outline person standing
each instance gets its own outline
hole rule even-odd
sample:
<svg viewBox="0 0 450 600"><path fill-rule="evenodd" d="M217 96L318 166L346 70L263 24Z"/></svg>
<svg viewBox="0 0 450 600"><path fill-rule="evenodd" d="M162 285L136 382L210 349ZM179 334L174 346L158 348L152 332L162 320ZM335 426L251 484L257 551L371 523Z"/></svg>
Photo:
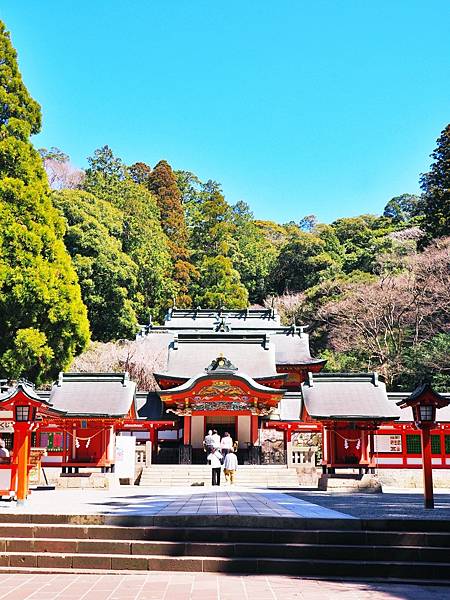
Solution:
<svg viewBox="0 0 450 600"><path fill-rule="evenodd" d="M219 449L214 449L208 456L208 461L210 462L212 473L212 486L220 486L221 471L222 463L222 455Z"/></svg>
<svg viewBox="0 0 450 600"><path fill-rule="evenodd" d="M217 430L214 429L212 433L213 443L213 445L215 449L219 449L221 445L221 439L217 431Z"/></svg>
<svg viewBox="0 0 450 600"><path fill-rule="evenodd" d="M226 456L233 448L233 440L229 432L225 432L224 435L221 440L221 451L224 456Z"/></svg>
<svg viewBox="0 0 450 600"><path fill-rule="evenodd" d="M214 448L214 445L215 441L213 437L213 433L210 429L204 439L203 445L204 445L205 450L208 454L211 453Z"/></svg>
<svg viewBox="0 0 450 600"><path fill-rule="evenodd" d="M232 448L226 455L224 461L224 471L226 482L231 485L234 485L235 475L238 465L237 457Z"/></svg>

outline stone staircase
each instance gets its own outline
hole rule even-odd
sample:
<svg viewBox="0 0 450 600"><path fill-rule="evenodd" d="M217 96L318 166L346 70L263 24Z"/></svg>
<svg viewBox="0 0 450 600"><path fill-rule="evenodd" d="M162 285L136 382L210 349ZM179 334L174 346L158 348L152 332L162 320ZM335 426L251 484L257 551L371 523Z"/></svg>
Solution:
<svg viewBox="0 0 450 600"><path fill-rule="evenodd" d="M286 574L316 577L365 579L378 578L405 581L450 580L450 521L374 520L370 521L317 519L269 519L237 516L226 520L209 516L159 517L135 517L24 515L2 515L0 526L0 572L29 573L84 573L133 572L154 570Z"/></svg>
<svg viewBox="0 0 450 600"><path fill-rule="evenodd" d="M211 486L211 468L207 465L185 465L155 464L143 469L139 482L139 486L160 487L193 486L202 485ZM296 469L281 465L243 465L238 468L235 478L236 485L255 488L299 488L299 481ZM225 486L225 478L222 471L221 486Z"/></svg>

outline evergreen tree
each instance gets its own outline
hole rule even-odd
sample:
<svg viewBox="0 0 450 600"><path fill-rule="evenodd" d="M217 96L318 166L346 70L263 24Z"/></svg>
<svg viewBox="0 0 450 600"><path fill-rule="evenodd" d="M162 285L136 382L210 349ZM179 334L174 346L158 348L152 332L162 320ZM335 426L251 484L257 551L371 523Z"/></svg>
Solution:
<svg viewBox="0 0 450 600"><path fill-rule="evenodd" d="M137 330L137 320L135 310L137 290L137 265L122 250L120 239L123 220L123 215L121 211L107 202L99 199L89 193L77 190L66 190L52 194L54 203L64 214L67 224L64 240L73 262L81 287L83 300L87 307L93 339L103 341L134 337Z"/></svg>
<svg viewBox="0 0 450 600"><path fill-rule="evenodd" d="M263 236L261 231L255 223L253 216L247 204L241 201L232 207L233 238L236 243L236 249L233 256L233 265L240 275L241 280L248 292L250 303L262 303L267 293L268 277L275 263L278 253L276 246Z"/></svg>
<svg viewBox="0 0 450 600"><path fill-rule="evenodd" d="M450 123L442 132L437 142L437 146L431 156L434 160L429 172L421 176L420 184L423 191L421 206L424 217L422 225L425 231L425 236L422 244L427 244L434 238L450 235Z"/></svg>
<svg viewBox="0 0 450 600"><path fill-rule="evenodd" d="M419 215L420 209L420 199L417 195L411 194L402 194L391 199L386 205L383 212L383 216L386 217L391 218L395 224L407 224L415 217Z"/></svg>
<svg viewBox="0 0 450 600"><path fill-rule="evenodd" d="M30 96L23 82L17 65L16 54L4 25L0 22L0 218L2 225L0 231L0 376L13 377L26 376L40 382L55 376L58 371L67 367L73 357L85 347L89 338L89 326L76 275L63 242L64 222L52 204L48 184L40 156L30 143L29 136L39 132L41 122L40 107Z"/></svg>
<svg viewBox="0 0 450 600"><path fill-rule="evenodd" d="M195 298L196 305L205 308L218 308L222 306L231 309L245 308L248 304L248 293L244 286L242 285L238 271L233 268L231 259L222 255L215 256L204 256L200 265L200 281Z"/></svg>
<svg viewBox="0 0 450 600"><path fill-rule="evenodd" d="M137 162L129 167L129 174L132 180L137 184L143 185L147 187L148 185L149 179L151 172L151 168L146 164L142 162Z"/></svg>
<svg viewBox="0 0 450 600"><path fill-rule="evenodd" d="M161 226L168 238L170 252L174 266L173 278L178 287L177 304L182 307L186 307L192 305L192 300L188 292L191 280L196 277L197 272L189 260L190 254L188 247L188 232L183 209L181 193L177 185L177 179L170 166L166 161L162 159L154 168L152 172L148 175L147 186L156 199L160 212Z"/></svg>
<svg viewBox="0 0 450 600"><path fill-rule="evenodd" d="M188 172L178 172L178 185L182 193L183 201L190 229L190 241L193 254L194 262L200 273L198 280L192 284L192 296L196 306L200 305L204 308L216 308L223 306L230 308L241 308L247 306L248 300L248 293L235 266L234 260L238 261L238 242L233 236L236 226L233 222L233 211L225 199L219 184L210 180L205 183L200 182L196 176Z"/></svg>
<svg viewBox="0 0 450 600"><path fill-rule="evenodd" d="M126 167L120 159L114 155L109 147L105 146L97 151L88 159L89 165L83 185L84 189L100 199L109 202L120 210L123 216L122 229L120 236L123 251L137 264L137 294L135 301L136 312L140 322L147 322L150 314L157 319L162 318L176 293L176 287L171 277L173 267L169 251L169 242L161 227L159 211L154 196L142 185L136 184L130 177Z"/></svg>
<svg viewBox="0 0 450 600"><path fill-rule="evenodd" d="M343 249L343 272L348 273L358 270L373 273L378 259L383 254L388 253L392 250L393 244L392 239L388 236L395 228L387 217L379 217L372 215L360 215L362 216L347 218L341 218L332 223L332 227Z"/></svg>
<svg viewBox="0 0 450 600"><path fill-rule="evenodd" d="M299 232L289 240L281 250L273 269L271 280L272 289L278 293L295 292L300 292L336 275L340 270L340 264L334 251L334 247L329 240L329 226L325 226L325 231L322 236L314 233Z"/></svg>

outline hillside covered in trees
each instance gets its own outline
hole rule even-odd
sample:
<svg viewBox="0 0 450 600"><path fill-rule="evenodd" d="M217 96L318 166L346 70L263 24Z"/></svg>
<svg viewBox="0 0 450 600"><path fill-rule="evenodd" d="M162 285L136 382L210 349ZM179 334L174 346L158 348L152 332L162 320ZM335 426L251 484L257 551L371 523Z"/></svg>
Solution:
<svg viewBox="0 0 450 600"><path fill-rule="evenodd" d="M242 308L254 304L276 305L284 320L310 325L312 347L316 355L326 357L328 370L346 371L376 369L384 375L391 388L410 387L425 377L432 377L438 389L450 389L450 124L439 135L429 172L419 176L422 195L403 194L388 201L383 214L341 218L330 224L319 223L313 214L283 224L258 220L244 201L230 206L218 182L201 180L190 171L174 169L165 159L152 166L140 161L128 166L106 145L94 151L84 172L72 165L68 156L57 148L35 150L29 138L40 129L40 107L28 94L18 69L16 55L3 24L0 28L0 50L5 59L0 66L0 193L0 377L26 376L39 382L48 381L92 343L88 364L112 368L132 367L130 343L122 354L112 342L134 338L138 323L161 322L169 306ZM135 372L146 383L141 364L134 364ZM77 369L86 363L86 355L77 360Z"/></svg>

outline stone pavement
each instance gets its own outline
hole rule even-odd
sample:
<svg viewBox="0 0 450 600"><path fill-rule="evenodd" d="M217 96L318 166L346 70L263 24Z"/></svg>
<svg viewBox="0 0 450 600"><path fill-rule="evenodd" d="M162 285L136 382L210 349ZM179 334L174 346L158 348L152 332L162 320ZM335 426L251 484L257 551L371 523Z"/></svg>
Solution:
<svg viewBox="0 0 450 600"><path fill-rule="evenodd" d="M33 492L24 507L18 507L14 502L0 502L0 515L13 512L29 514L80 515L96 514L142 516L217 515L231 515L271 517L287 517L345 519L354 518L346 514L278 491L258 490L204 488L196 489L191 487L174 489L160 489L123 486L114 490L81 490L77 489L45 490Z"/></svg>
<svg viewBox="0 0 450 600"><path fill-rule="evenodd" d="M436 520L443 519L450 520L450 493L435 493L435 510L426 510L423 506L423 493L419 490L389 490L382 494L352 493L333 493L301 490L295 491L289 490L288 495L304 501L313 503L327 509L343 512L354 517L362 519L384 519L388 518L397 519L427 519Z"/></svg>
<svg viewBox="0 0 450 600"><path fill-rule="evenodd" d="M241 576L221 574L153 572L147 574L119 575L44 575L6 574L0 575L0 600L189 600L367 600L386 600L391 599L414 600L441 600L450 598L450 587L401 584L317 580L304 579L290 576Z"/></svg>

